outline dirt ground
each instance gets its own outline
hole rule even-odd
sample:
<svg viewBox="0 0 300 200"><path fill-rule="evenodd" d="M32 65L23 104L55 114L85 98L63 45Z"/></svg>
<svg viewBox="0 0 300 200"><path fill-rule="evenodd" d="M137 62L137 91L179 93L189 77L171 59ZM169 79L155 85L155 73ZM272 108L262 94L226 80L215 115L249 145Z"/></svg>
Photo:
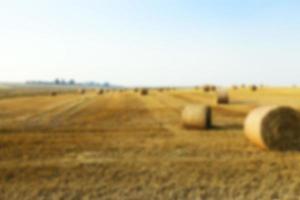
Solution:
<svg viewBox="0 0 300 200"><path fill-rule="evenodd" d="M193 199L250 199L300 199L300 152L279 152L263 151L247 141L243 134L243 122L248 112L257 106L275 104L289 105L300 109L300 88L264 88L254 92L248 89L230 90L230 105L216 105L214 92L206 93L199 90L150 91L149 95L143 96L133 91L111 92L99 96L94 90L82 95L75 93L60 94L54 97L44 94L9 96L1 95L0 104L0 200L67 199L112 199L156 199ZM212 106L214 128L210 130L186 130L181 127L180 116L182 108L188 104L207 104Z"/></svg>

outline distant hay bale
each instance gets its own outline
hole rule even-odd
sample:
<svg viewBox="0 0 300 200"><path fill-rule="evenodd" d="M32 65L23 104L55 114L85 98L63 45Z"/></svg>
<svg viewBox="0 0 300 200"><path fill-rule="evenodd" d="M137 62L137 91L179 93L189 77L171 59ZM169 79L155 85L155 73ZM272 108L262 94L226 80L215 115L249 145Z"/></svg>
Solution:
<svg viewBox="0 0 300 200"><path fill-rule="evenodd" d="M101 95L104 94L104 90L103 89L99 89L97 93L99 94L97 95Z"/></svg>
<svg viewBox="0 0 300 200"><path fill-rule="evenodd" d="M148 95L149 91L148 89L144 88L140 90L142 91L139 93L143 96L144 96Z"/></svg>
<svg viewBox="0 0 300 200"><path fill-rule="evenodd" d="M84 94L86 93L86 90L84 89L79 89L79 93L83 95Z"/></svg>
<svg viewBox="0 0 300 200"><path fill-rule="evenodd" d="M216 91L217 89L217 87L213 85L211 86L210 87L211 92L212 91Z"/></svg>
<svg viewBox="0 0 300 200"><path fill-rule="evenodd" d="M263 106L265 107L260 107L252 111L247 117L244 124L244 129L245 135L251 142L264 149L283 150L300 150L300 118L299 113L295 110L289 107L281 106Z"/></svg>
<svg viewBox="0 0 300 200"><path fill-rule="evenodd" d="M228 90L222 89L218 89L217 92L217 103L220 104L228 104L229 102L229 95L227 91Z"/></svg>
<svg viewBox="0 0 300 200"><path fill-rule="evenodd" d="M257 91L258 87L255 85L253 85L249 88L253 91Z"/></svg>
<svg viewBox="0 0 300 200"><path fill-rule="evenodd" d="M208 85L204 85L206 86L203 86L203 91L205 92L209 92L211 89L212 88Z"/></svg>
<svg viewBox="0 0 300 200"><path fill-rule="evenodd" d="M182 123L183 127L190 129L207 129L211 128L211 109L209 106L201 105L188 105L183 109L181 117L182 119Z"/></svg>
<svg viewBox="0 0 300 200"><path fill-rule="evenodd" d="M233 90L237 90L238 88L238 86L237 85L233 85L232 88Z"/></svg>
<svg viewBox="0 0 300 200"><path fill-rule="evenodd" d="M52 91L50 95L53 96L57 96L59 94L55 91Z"/></svg>

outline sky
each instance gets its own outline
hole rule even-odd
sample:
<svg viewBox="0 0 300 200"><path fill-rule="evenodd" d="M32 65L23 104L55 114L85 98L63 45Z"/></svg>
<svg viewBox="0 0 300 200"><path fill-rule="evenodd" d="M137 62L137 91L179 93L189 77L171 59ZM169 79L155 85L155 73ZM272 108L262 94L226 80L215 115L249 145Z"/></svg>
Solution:
<svg viewBox="0 0 300 200"><path fill-rule="evenodd" d="M52 80L56 78L75 79L79 81L88 81L109 82L128 86L147 85L151 86L168 85L188 86L209 83L228 85L246 83L283 85L300 84L300 1L296 0L142 0L12 0L0 0L0 81Z"/></svg>

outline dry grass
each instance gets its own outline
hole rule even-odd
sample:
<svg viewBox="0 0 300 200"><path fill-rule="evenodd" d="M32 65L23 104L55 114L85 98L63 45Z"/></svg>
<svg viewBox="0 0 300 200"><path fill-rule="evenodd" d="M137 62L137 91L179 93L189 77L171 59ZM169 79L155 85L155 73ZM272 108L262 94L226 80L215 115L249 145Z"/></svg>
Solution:
<svg viewBox="0 0 300 200"><path fill-rule="evenodd" d="M191 90L162 92L154 91L146 99L136 93L110 93L103 95L89 92L85 95L63 94L53 98L48 94L31 97L6 98L0 101L0 157L0 199L128 199L297 199L300 194L300 154L296 152L286 152L286 153L262 151L247 141L243 136L242 125L245 117L252 108L271 102L299 107L300 90L296 89L264 88L254 93L248 90L230 91L232 103L228 105L216 105L214 94ZM212 106L214 121L216 128L211 130L183 130L180 125L180 111L188 103L202 103Z"/></svg>

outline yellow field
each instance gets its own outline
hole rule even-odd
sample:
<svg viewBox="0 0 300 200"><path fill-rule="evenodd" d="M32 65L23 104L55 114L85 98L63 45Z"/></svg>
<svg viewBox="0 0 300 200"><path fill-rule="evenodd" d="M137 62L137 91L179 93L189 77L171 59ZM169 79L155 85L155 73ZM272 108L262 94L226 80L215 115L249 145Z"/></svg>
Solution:
<svg viewBox="0 0 300 200"><path fill-rule="evenodd" d="M55 97L45 94L6 96L1 93L0 105L0 199L122 199L298 199L300 195L300 152L273 152L260 150L247 141L243 135L243 121L248 112L259 105L282 104L300 108L300 89L292 88L265 88L254 92L244 89L230 91L231 105L216 105L214 93L204 93L200 90L152 91L146 97L132 91L122 92L112 92L99 96L93 90L84 95L72 93L59 95ZM207 131L182 129L180 122L180 116L183 106L190 103L212 105L214 128Z"/></svg>

